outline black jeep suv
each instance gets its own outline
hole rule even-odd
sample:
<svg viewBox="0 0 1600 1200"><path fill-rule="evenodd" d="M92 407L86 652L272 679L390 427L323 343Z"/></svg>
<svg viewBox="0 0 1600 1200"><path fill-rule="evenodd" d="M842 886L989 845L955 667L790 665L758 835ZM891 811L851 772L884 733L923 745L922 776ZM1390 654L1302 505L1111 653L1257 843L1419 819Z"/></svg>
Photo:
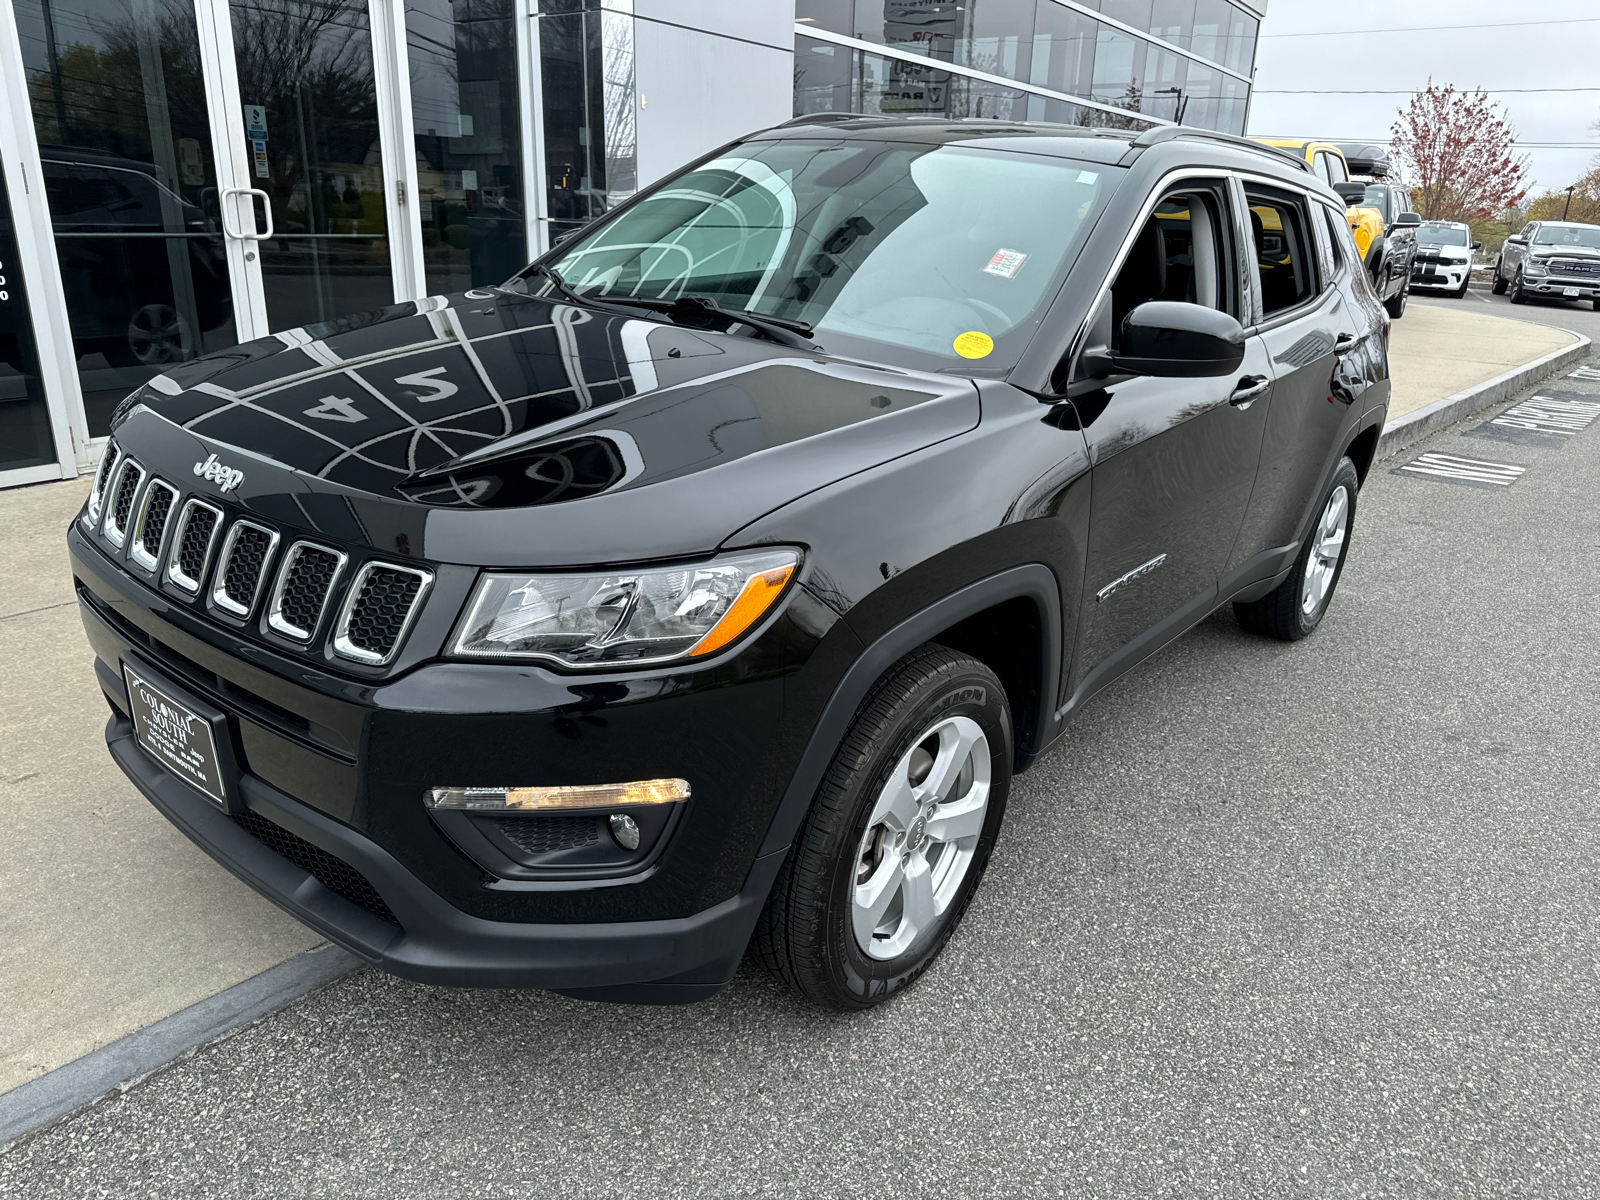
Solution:
<svg viewBox="0 0 1600 1200"><path fill-rule="evenodd" d="M1312 633L1328 609L1387 405L1386 320L1365 279L1338 198L1292 158L1238 139L1170 127L1143 134L973 121L805 118L727 146L623 205L504 284L289 331L173 368L129 397L69 547L83 614L109 703L109 750L155 806L242 879L333 941L394 973L435 983L542 987L589 998L673 1003L713 995L748 951L813 1002L848 1009L889 998L928 967L964 911L994 846L1011 778L1044 752L1087 698L1225 603L1249 629L1290 641Z"/></svg>

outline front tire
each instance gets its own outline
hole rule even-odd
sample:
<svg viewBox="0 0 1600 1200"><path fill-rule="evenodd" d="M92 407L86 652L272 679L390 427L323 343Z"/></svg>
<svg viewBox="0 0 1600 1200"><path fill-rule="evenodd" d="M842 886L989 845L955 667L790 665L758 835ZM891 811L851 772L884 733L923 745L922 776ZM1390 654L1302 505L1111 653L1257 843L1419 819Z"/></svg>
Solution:
<svg viewBox="0 0 1600 1200"><path fill-rule="evenodd" d="M1343 569L1354 524L1359 478L1351 459L1342 457L1322 498L1318 516L1288 577L1273 591L1256 601L1234 604L1235 615L1245 630L1286 641L1301 640L1316 630L1325 615Z"/></svg>
<svg viewBox="0 0 1600 1200"><path fill-rule="evenodd" d="M948 941L982 876L1003 818L1012 762L1012 723L1003 686L988 666L947 648L929 643L908 655L884 674L862 702L834 758L754 932L751 949L754 959L806 1000L839 1011L862 1010L890 999L921 977Z"/></svg>
<svg viewBox="0 0 1600 1200"><path fill-rule="evenodd" d="M1523 277L1520 268L1511 285L1509 299L1510 303L1519 305L1527 303L1528 297L1523 286Z"/></svg>
<svg viewBox="0 0 1600 1200"><path fill-rule="evenodd" d="M1454 294L1454 298L1464 298L1468 293L1470 282L1470 274L1464 277L1461 286Z"/></svg>
<svg viewBox="0 0 1600 1200"><path fill-rule="evenodd" d="M1501 263L1497 261L1491 287L1492 294L1497 295L1504 295L1507 289L1507 284L1501 273Z"/></svg>
<svg viewBox="0 0 1600 1200"><path fill-rule="evenodd" d="M1383 303L1392 321L1399 319L1405 314L1409 292L1409 279L1402 286L1401 290L1393 297Z"/></svg>

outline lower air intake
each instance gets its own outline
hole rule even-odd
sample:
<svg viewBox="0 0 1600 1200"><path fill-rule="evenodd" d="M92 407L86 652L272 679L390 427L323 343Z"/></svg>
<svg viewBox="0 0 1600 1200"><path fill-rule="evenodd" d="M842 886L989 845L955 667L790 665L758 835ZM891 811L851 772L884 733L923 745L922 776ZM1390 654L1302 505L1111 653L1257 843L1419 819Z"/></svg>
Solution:
<svg viewBox="0 0 1600 1200"><path fill-rule="evenodd" d="M398 927L399 921L380 895L363 874L337 857L254 811L247 810L231 818L270 849L315 877L324 887L382 920Z"/></svg>

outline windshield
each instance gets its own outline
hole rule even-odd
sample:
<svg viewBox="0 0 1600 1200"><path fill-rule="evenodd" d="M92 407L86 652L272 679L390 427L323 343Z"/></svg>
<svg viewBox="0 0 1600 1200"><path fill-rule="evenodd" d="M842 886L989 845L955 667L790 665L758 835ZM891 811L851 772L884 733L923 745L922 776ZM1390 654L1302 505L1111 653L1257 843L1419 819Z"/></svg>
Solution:
<svg viewBox="0 0 1600 1200"><path fill-rule="evenodd" d="M1537 245L1578 246L1600 250L1600 227L1592 226L1563 226L1541 225L1533 243Z"/></svg>
<svg viewBox="0 0 1600 1200"><path fill-rule="evenodd" d="M1468 230L1424 225L1418 231L1418 243L1439 246L1468 246Z"/></svg>
<svg viewBox="0 0 1600 1200"><path fill-rule="evenodd" d="M1019 355L1072 254L1109 192L1112 167L1039 155L893 142L755 142L683 174L586 237L579 237L553 264L571 289L593 299L707 297L722 306L809 325L828 352L899 361L922 367L1010 368Z"/></svg>

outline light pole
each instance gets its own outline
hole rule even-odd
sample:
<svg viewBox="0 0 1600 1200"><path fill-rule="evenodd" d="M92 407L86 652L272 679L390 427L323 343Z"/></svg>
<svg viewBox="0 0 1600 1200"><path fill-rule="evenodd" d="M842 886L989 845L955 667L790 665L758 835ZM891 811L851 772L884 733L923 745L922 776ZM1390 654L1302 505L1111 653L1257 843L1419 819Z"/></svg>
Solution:
<svg viewBox="0 0 1600 1200"><path fill-rule="evenodd" d="M1562 220L1565 221L1570 210L1570 203L1575 186L1574 184L1566 189L1567 197L1564 208Z"/></svg>

